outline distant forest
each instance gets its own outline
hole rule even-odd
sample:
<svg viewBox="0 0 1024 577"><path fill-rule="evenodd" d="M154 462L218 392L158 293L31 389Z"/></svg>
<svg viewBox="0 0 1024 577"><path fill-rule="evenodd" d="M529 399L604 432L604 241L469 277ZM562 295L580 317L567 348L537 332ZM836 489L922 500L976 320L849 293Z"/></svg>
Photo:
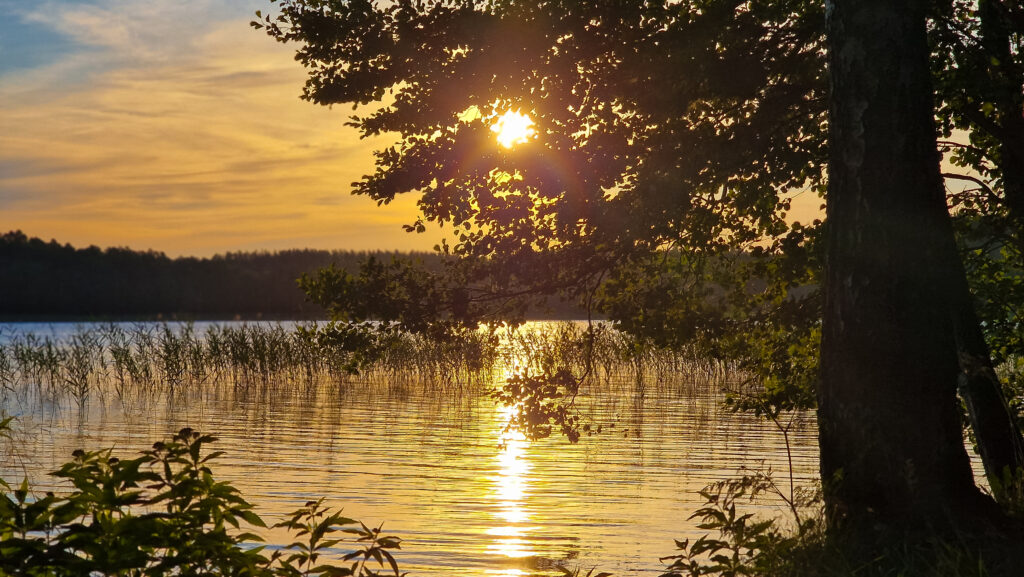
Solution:
<svg viewBox="0 0 1024 577"><path fill-rule="evenodd" d="M317 319L326 316L321 307L307 301L296 281L304 273L311 273L332 263L341 268L354 271L360 261L372 254L389 259L397 253L381 252L376 253L303 249L272 252L238 252L206 258L184 257L170 259L163 252L133 250L125 248L75 248L68 244L28 237L20 231L11 231L0 237L0 317L10 320L117 318L214 319ZM430 253L413 253L413 257L440 264L440 256Z"/></svg>

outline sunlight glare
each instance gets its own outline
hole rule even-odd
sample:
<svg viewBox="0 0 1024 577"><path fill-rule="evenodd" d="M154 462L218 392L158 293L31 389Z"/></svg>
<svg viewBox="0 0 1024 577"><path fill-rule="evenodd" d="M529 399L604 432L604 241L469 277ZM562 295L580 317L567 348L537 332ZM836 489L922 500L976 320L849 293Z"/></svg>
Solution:
<svg viewBox="0 0 1024 577"><path fill-rule="evenodd" d="M531 118L517 110L509 110L499 117L495 123L491 126L491 130L497 134L497 140L500 145L506 148L511 148L517 144L522 144L527 142L536 135L536 131L533 127L533 122Z"/></svg>
<svg viewBox="0 0 1024 577"><path fill-rule="evenodd" d="M498 506L494 512L498 524L485 532L494 539L487 547L487 553L512 558L528 557L535 553L526 537L533 528L528 525L530 518L525 502L528 495L528 482L530 469L527 452L529 444L524 435L518 431L510 431L505 428L515 411L515 407L497 407L499 412L501 427L499 434L503 447L496 456L497 466L496 475L491 479L493 483L493 494Z"/></svg>

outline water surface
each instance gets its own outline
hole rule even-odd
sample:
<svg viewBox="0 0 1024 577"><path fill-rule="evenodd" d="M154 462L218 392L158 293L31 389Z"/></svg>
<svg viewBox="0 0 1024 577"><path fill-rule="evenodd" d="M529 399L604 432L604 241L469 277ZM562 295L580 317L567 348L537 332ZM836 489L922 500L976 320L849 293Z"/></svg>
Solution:
<svg viewBox="0 0 1024 577"><path fill-rule="evenodd" d="M560 437L530 441L505 428L512 410L495 404L479 387L386 386L354 380L308 386L249 388L210 385L174 395L159 394L124 397L95 393L81 409L69 398L50 402L6 392L2 411L19 416L17 442L0 469L3 478L18 479L25 473L39 490L55 487L45 473L59 467L76 448L112 448L117 455L129 455L185 426L215 434L226 455L213 465L216 476L237 486L268 522L274 522L309 500L325 496L327 503L368 524L383 524L385 533L404 538L397 560L410 575L463 576L508 575L558 575L555 565L594 567L620 575L661 571L658 558L673 553L673 540L703 535L688 518L703 502L696 492L710 482L737 475L739 468L770 470L788 487L789 467L784 437L774 424L723 410L722 384L703 381L695 375L679 374L639 387L630 378L590 388L578 399L582 411L601 432L572 444ZM817 477L816 433L812 415L800 417L790 433L793 468L797 483L808 483ZM60 337L74 332L74 325L0 325L0 335L30 330ZM750 506L763 515L782 515L778 502L762 501ZM270 543L281 543L288 537L267 532ZM492 378L504 378L500 367Z"/></svg>

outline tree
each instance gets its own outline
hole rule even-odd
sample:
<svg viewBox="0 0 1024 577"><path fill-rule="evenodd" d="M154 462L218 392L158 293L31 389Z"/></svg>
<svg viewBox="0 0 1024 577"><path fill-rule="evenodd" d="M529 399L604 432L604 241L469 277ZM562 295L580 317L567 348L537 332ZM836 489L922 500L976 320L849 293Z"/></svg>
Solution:
<svg viewBox="0 0 1024 577"><path fill-rule="evenodd" d="M420 193L423 219L452 227L453 243L437 247L462 258L430 294L449 292L471 319L506 303L505 316L522 310L509 296L562 293L631 319L638 306L669 293L680 296L663 314L632 325L669 344L706 331L723 332L731 322L706 304L705 295L726 285L742 288L759 267L748 256L794 255L770 299L807 280L816 226L792 226L783 219L793 189L818 190L822 186L825 98L819 7L816 2L793 0L752 3L730 0L706 2L399 2L379 7L368 1L279 2L280 12L255 23L280 41L300 43L297 56L311 71L303 97L317 103L364 105L350 121L365 135L398 134L400 143L377 152L378 171L355 184L355 192L385 203L402 193ZM491 127L498 115L515 108L530 114L538 137L527 145L507 149L496 145ZM336 305L382 316L412 310L375 298L358 306ZM743 274L726 263L743 259ZM643 269L661 271L657 276L636 274Z"/></svg>
<svg viewBox="0 0 1024 577"><path fill-rule="evenodd" d="M182 257L171 259L162 253L133 251L126 248L100 249L96 247L81 249L28 237L19 230L0 234L0 278L17 278L18 282L0 284L0 316L34 318L138 317L229 318L239 315L251 318L315 318L323 315L323 309L306 302L294 279L329 265L342 269L358 270L361 262L371 257L389 259L395 254L335 251L295 250L277 252L233 253L206 258ZM420 260L424 267L440 268L440 257L427 253L412 253L404 256Z"/></svg>
<svg viewBox="0 0 1024 577"><path fill-rule="evenodd" d="M876 523L925 525L962 519L984 501L973 482L956 410L957 356L953 319L944 312L956 308L957 255L936 150L925 22L926 1L899 3L869 0L832 3L827 23L832 80L827 253L819 412L822 472L833 522L865 527Z"/></svg>
<svg viewBox="0 0 1024 577"><path fill-rule="evenodd" d="M1024 444L1020 436L1005 433L1018 428L1002 396L994 365L1010 361L1021 349L1021 306L1024 287L1021 276L1024 252L1024 159L1024 71L1019 35L1013 33L1024 21L1019 3L993 0L966 3L958 0L930 5L933 76L937 95L937 115L944 148L953 164L970 170L965 174L948 173L943 176L971 186L949 196L948 201L954 214L971 282L986 323L988 338L996 350L995 359L980 329L968 285L958 274L954 326L961 363L960 386L995 495L1002 500L1021 499L1020 471L1024 464ZM965 142L956 130L967 132L969 142Z"/></svg>
<svg viewBox="0 0 1024 577"><path fill-rule="evenodd" d="M453 242L437 249L460 257L444 275L414 279L404 265L385 266L369 277L329 276L309 285L339 312L400 319L414 328L447 301L453 321L472 322L498 307L503 315L516 314L518 296L561 292L598 306L630 330L669 345L712 334L719 344L737 334L765 336L771 359L750 366L774 371L777 352L815 343L821 302L796 290L816 280L819 226L787 222L790 190L824 188L826 104L821 6L802 0L610 1L402 1L378 5L366 0L282 0L278 12L254 23L279 41L299 43L297 58L311 71L303 97L319 104L352 103L358 112L350 121L365 136L397 134L399 143L377 152L377 171L355 184L355 191L384 203L403 193L419 193L423 218L408 228L421 231L427 220L452 227ZM930 103L927 69L910 96L915 142L887 150L916 157L891 183L872 170L879 191L926 178L877 214L904 218L923 235L923 241L890 223L854 220L830 229L830 255L844 265L829 273L891 279L898 287L863 301L834 288L829 292L831 352L848 337L867 348L870 338L835 328L848 297L863 314L862 329L885 319L886 341L897 345L876 368L901 385L888 392L901 405L882 407L884 396L865 401L844 396L855 390L876 391L867 380L845 385L836 370L853 359L829 356L824 374L831 382L821 391L826 424L823 458L828 475L842 469L888 496L879 499L852 490L852 481L828 492L833 519L862 518L870 506L889 522L899 520L908 506L894 497L918 488L914 470L889 467L899 455L876 418L903 409L914 394L922 397L901 426L930 431L941 441L930 453L919 444L912 459L935 477L922 502L945 504L955 495L978 496L968 473L953 402L958 369L956 342L967 343L977 326L963 286L938 174L921 161L937 162ZM495 144L491 126L508 110L530 115L538 136L520 147L504 148ZM915 34L912 48L927 66L924 2L897 16ZM843 416L846 409L877 416L861 423L860 436L881 443L842 447L841 434L858 423ZM887 67L903 73L904 44L893 36ZM878 228L883 237L834 246L853 230ZM930 363L919 375L897 363L899 354ZM871 256L891 258L906 270L870 265ZM896 305L909 307L892 319L882 318ZM1019 435L1012 427L1002 427L995 436ZM755 352L759 345L741 341L737 348ZM402 288L413 283L422 302ZM927 343L908 338L925 330ZM879 41L862 36L873 52ZM989 440L979 427L979 443Z"/></svg>

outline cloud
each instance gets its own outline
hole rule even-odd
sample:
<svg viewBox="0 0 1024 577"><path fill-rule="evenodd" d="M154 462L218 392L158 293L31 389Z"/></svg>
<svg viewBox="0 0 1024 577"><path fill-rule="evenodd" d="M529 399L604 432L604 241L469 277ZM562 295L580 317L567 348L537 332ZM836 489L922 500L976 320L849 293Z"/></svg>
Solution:
<svg viewBox="0 0 1024 577"><path fill-rule="evenodd" d="M103 0L96 2L75 2L48 0L21 6L15 11L24 21L49 26L80 45L105 48L123 60L151 61L173 59L177 51L219 23L237 20L254 11L262 2L213 0Z"/></svg>
<svg viewBox="0 0 1024 577"><path fill-rule="evenodd" d="M371 149L380 142L360 141L353 129L342 126L346 116L297 99L306 75L293 60L293 51L248 28L249 15L262 3L216 0L137 1L111 0L89 3L46 2L20 14L38 24L47 24L72 39L79 48L45 67L13 71L0 75L0 205L4 206L0 227L75 243L155 248L173 254L206 254L247 247L426 248L434 244L436 235L407 235L398 226L416 218L413 198L380 209L369 199L349 196L350 184L372 169Z"/></svg>

